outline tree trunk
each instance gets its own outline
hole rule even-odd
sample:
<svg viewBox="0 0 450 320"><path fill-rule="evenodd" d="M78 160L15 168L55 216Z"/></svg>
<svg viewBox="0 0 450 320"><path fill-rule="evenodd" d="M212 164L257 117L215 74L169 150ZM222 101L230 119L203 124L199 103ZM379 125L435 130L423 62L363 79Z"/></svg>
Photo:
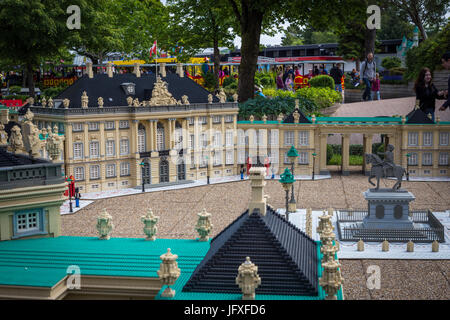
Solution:
<svg viewBox="0 0 450 320"><path fill-rule="evenodd" d="M27 82L29 91L29 95L30 97L34 97L35 95L35 87L33 75L33 66L31 63L27 63L26 67L27 69L27 73L26 71L27 77Z"/></svg>
<svg viewBox="0 0 450 320"><path fill-rule="evenodd" d="M214 53L214 76L216 80L216 84L215 89L219 89L219 75L220 63L220 59L219 42L217 37L215 35L214 37L213 43Z"/></svg>
<svg viewBox="0 0 450 320"><path fill-rule="evenodd" d="M365 44L365 57L367 57L368 53L375 53L375 45L376 33L376 29L366 29Z"/></svg>
<svg viewBox="0 0 450 320"><path fill-rule="evenodd" d="M359 72L360 70L360 62L361 62L359 58L357 60L356 58L355 66L357 71Z"/></svg>
<svg viewBox="0 0 450 320"><path fill-rule="evenodd" d="M426 31L420 18L418 16L417 19L416 25L417 25L424 41L425 40L428 38Z"/></svg>
<svg viewBox="0 0 450 320"><path fill-rule="evenodd" d="M244 102L254 97L254 78L257 66L257 61L259 53L259 46L263 16L262 12L255 10L247 10L247 14L241 18L241 36L242 40L241 51L241 60L239 68L239 75L238 90L239 102Z"/></svg>

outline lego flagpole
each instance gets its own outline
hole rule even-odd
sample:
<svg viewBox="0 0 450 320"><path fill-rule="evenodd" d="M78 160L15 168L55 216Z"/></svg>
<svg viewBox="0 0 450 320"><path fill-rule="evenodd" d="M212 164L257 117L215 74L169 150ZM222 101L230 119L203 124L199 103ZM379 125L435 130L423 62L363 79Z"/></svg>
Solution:
<svg viewBox="0 0 450 320"><path fill-rule="evenodd" d="M156 83L158 75L157 75L158 73L157 68L158 70L157 63L157 59L158 55L157 54L157 40L155 40L156 45L155 48L155 68L156 66L155 72L156 74L155 79L155 83Z"/></svg>

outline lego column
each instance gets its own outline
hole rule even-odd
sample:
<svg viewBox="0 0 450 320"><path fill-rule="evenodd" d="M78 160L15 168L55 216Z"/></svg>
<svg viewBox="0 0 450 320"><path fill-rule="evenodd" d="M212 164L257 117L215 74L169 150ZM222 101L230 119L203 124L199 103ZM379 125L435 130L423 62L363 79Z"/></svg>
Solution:
<svg viewBox="0 0 450 320"><path fill-rule="evenodd" d="M137 147L138 125L139 120L132 120L131 123L131 128L130 149L131 161L130 172L132 176L134 176L135 180L134 182L134 186L138 186L141 185L142 181L142 174L141 169L139 163L140 156Z"/></svg>
<svg viewBox="0 0 450 320"><path fill-rule="evenodd" d="M342 175L346 176L349 175L350 171L349 170L349 148L350 134L342 134Z"/></svg>
<svg viewBox="0 0 450 320"><path fill-rule="evenodd" d="M152 140L153 146L152 150L158 150L157 139L157 126L158 120L154 120L153 125L152 136Z"/></svg>
<svg viewBox="0 0 450 320"><path fill-rule="evenodd" d="M153 131L154 133L153 127L155 120L148 120L148 130L146 130L146 134L147 144L146 142L147 150L145 151L151 151L155 150L153 146L154 142L153 135Z"/></svg>
<svg viewBox="0 0 450 320"><path fill-rule="evenodd" d="M151 183L154 184L160 183L159 172L159 160L160 162L159 153L156 151L152 151L151 154L151 156L149 160L150 161L151 179ZM156 125L156 123L153 124Z"/></svg>
<svg viewBox="0 0 450 320"><path fill-rule="evenodd" d="M439 176L439 149L439 132L438 130L434 130L433 133L433 139L432 143L433 147L432 158L433 167L432 176Z"/></svg>
<svg viewBox="0 0 450 320"><path fill-rule="evenodd" d="M320 145L319 159L320 165L320 174L323 175L329 175L329 172L327 168L327 138L328 134L324 133L319 133Z"/></svg>
<svg viewBox="0 0 450 320"><path fill-rule="evenodd" d="M363 137L363 149L364 154L371 154L372 152L373 134L364 134ZM371 168L371 164L370 163L366 163L365 157L364 156L363 163L363 169L364 173L366 176L370 175Z"/></svg>
<svg viewBox="0 0 450 320"><path fill-rule="evenodd" d="M169 127L168 125L169 136L168 134L169 140L168 149L170 150L174 149L175 141L174 132L175 134L175 118L169 118L168 121Z"/></svg>
<svg viewBox="0 0 450 320"><path fill-rule="evenodd" d="M405 126L402 126L402 130L401 134L402 138L401 145L401 151L400 155L401 157L401 161L399 161L397 160L406 171L407 165L407 159L406 154L408 153L407 146L408 133L407 132Z"/></svg>

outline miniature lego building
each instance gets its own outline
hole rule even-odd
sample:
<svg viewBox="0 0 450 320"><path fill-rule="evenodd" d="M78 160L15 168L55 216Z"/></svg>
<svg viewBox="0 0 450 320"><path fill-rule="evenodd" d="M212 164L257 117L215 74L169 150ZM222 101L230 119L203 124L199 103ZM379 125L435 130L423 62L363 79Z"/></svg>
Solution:
<svg viewBox="0 0 450 320"><path fill-rule="evenodd" d="M60 207L64 201L63 194L66 187L61 170L61 164L48 162L42 159L35 159L23 154L16 154L8 152L4 148L0 148L0 240L8 240L21 238L42 237L56 237L60 235Z"/></svg>
<svg viewBox="0 0 450 320"><path fill-rule="evenodd" d="M450 135L450 122L443 122L438 119L434 122L420 110L414 110L404 117L305 117L300 110L296 110L291 114L286 116L280 115L276 121L238 121L237 126L238 130L237 135L237 163L243 163L242 159L252 158L252 162L256 164L255 157L269 158L271 165L277 167L279 173L290 167L291 163L288 157L289 150L293 146L297 149L299 156L295 164L295 173L299 175L312 175L314 169L314 174L330 174L327 165L327 138L329 134L342 134L342 175L349 175L349 152L350 134L357 133L363 135L363 147L364 153L371 153L373 136L377 134L384 134L386 138L386 143L395 146L394 158L404 168L408 168L409 176L440 177L450 177L450 173L448 169L450 149L449 139ZM372 165L363 161L362 170L368 176ZM318 159L313 165L314 153ZM294 113L299 114L294 119Z"/></svg>
<svg viewBox="0 0 450 320"><path fill-rule="evenodd" d="M25 106L20 112L24 113L29 108L35 115L35 123L40 128L57 125L63 130L66 137L64 144L65 171L67 175L73 175L82 193L140 186L143 180L145 184L178 183L210 177L219 177L239 174L235 158L235 139L233 133L236 129L238 107L236 102L219 102L218 97L212 97L209 104L209 92L188 78L169 73L161 78L146 74L116 74L109 76L105 74L85 75L55 98L53 109L46 105ZM139 165L143 161L146 165L141 169Z"/></svg>

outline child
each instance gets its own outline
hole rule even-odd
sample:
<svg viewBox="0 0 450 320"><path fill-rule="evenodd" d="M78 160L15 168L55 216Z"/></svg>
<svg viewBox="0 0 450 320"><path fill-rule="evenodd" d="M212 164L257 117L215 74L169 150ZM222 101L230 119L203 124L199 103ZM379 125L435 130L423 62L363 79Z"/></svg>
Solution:
<svg viewBox="0 0 450 320"><path fill-rule="evenodd" d="M380 100L380 82L379 73L376 73L376 78L373 80L372 85L372 89L371 87L372 93L372 100L376 99L375 98L375 93L377 97L377 100Z"/></svg>

